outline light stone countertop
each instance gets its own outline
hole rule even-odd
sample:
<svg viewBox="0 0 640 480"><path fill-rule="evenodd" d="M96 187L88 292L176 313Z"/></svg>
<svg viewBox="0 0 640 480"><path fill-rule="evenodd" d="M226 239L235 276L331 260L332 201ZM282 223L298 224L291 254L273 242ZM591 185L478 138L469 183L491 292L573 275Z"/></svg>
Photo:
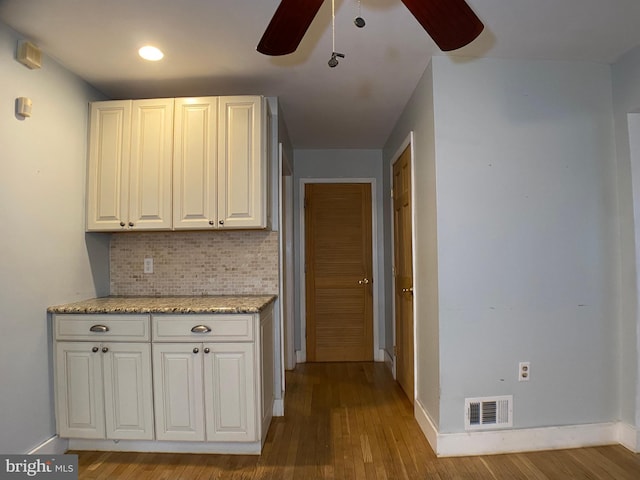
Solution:
<svg viewBox="0 0 640 480"><path fill-rule="evenodd" d="M276 295L242 295L240 296L174 296L152 297L135 297L115 296L95 298L77 302L49 307L47 312L57 314L91 314L130 313L134 314L153 313L201 314L210 313L259 313L276 299Z"/></svg>

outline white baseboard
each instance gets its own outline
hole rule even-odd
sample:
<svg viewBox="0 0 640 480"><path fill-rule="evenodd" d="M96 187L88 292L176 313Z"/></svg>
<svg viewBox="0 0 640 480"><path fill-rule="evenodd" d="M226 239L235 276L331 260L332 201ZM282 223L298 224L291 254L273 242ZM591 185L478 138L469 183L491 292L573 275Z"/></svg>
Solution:
<svg viewBox="0 0 640 480"><path fill-rule="evenodd" d="M385 350L383 349L377 349L379 350L375 350L374 359L375 362L384 362L385 360Z"/></svg>
<svg viewBox="0 0 640 480"><path fill-rule="evenodd" d="M296 363L306 363L306 351L298 350L296 350Z"/></svg>
<svg viewBox="0 0 640 480"><path fill-rule="evenodd" d="M30 455L60 455L65 453L69 449L68 446L69 443L67 439L61 439L56 435L37 446L27 454Z"/></svg>
<svg viewBox="0 0 640 480"><path fill-rule="evenodd" d="M620 422L618 425L618 442L623 446L634 453L640 453L640 430L634 426L624 423Z"/></svg>
<svg viewBox="0 0 640 480"><path fill-rule="evenodd" d="M86 451L87 450L100 451L149 452L194 453L227 454L261 454L261 442L182 442L160 441L146 441L124 440L119 441L107 440L95 440L69 439L69 449Z"/></svg>
<svg viewBox="0 0 640 480"><path fill-rule="evenodd" d="M284 400L283 398L281 399L276 399L274 400L273 409L273 416L277 417L281 417L284 416Z"/></svg>
<svg viewBox="0 0 640 480"><path fill-rule="evenodd" d="M640 433L635 427L617 422L594 424L521 429L502 430L441 434L421 403L416 399L414 413L417 421L427 440L438 457L445 457L487 455L532 451L577 448L615 444L619 444L636 453L638 452Z"/></svg>
<svg viewBox="0 0 640 480"><path fill-rule="evenodd" d="M385 364L389 369L392 373L392 374L395 380L396 377L395 372L395 364L393 356L386 350L384 350L384 362Z"/></svg>
<svg viewBox="0 0 640 480"><path fill-rule="evenodd" d="M563 426L539 428L506 430L498 430L483 432L471 432L447 434L439 434L436 455L441 456L453 456L486 455L532 451L562 449L577 448L613 444L618 443L617 436L617 423Z"/></svg>
<svg viewBox="0 0 640 480"><path fill-rule="evenodd" d="M414 415L421 429L433 451L437 453L438 445L438 430L424 407L417 397L414 402Z"/></svg>

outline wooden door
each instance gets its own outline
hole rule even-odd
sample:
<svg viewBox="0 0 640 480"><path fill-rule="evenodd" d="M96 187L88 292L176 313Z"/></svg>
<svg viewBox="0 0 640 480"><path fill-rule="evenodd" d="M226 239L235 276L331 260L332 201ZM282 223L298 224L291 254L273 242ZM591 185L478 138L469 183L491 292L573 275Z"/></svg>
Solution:
<svg viewBox="0 0 640 480"><path fill-rule="evenodd" d="M352 183L327 184L307 184L305 191L306 298L307 360L311 362L348 361L373 361L372 289L372 255L371 184Z"/></svg>
<svg viewBox="0 0 640 480"><path fill-rule="evenodd" d="M411 185L411 158L410 147L407 148L393 165L393 197L394 219L394 258L395 316L396 342L395 346L396 360L396 379L412 403L414 398L414 359L413 282L412 259L412 224Z"/></svg>

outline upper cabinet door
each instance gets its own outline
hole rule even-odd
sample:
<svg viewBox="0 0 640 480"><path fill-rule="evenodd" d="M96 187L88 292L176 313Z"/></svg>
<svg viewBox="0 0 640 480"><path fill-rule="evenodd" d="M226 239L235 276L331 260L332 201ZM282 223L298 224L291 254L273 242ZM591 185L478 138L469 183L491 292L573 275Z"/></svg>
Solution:
<svg viewBox="0 0 640 480"><path fill-rule="evenodd" d="M174 149L173 162L173 229L200 229L215 228L217 223L217 171L218 97L202 97L200 98L179 98L175 100Z"/></svg>
<svg viewBox="0 0 640 480"><path fill-rule="evenodd" d="M263 98L259 96L233 96L219 98L219 107L218 192L218 226L224 228L266 228L266 208L267 202L266 193L266 169L267 161L265 123L263 119Z"/></svg>
<svg viewBox="0 0 640 480"><path fill-rule="evenodd" d="M132 125L130 163L129 227L138 230L168 230L172 227L171 174L173 147L173 131L174 99L150 99L148 100L133 100L132 105Z"/></svg>
<svg viewBox="0 0 640 480"><path fill-rule="evenodd" d="M87 204L87 231L118 231L123 229L128 221L130 144L131 120L131 100L96 102L91 104L90 119L90 133Z"/></svg>

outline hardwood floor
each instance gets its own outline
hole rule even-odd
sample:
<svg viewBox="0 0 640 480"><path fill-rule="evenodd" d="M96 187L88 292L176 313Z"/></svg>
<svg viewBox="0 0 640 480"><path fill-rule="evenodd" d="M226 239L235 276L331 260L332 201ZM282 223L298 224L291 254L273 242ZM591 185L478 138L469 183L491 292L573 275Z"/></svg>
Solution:
<svg viewBox="0 0 640 480"><path fill-rule="evenodd" d="M261 456L163 454L149 453L73 452L79 454L79 479L192 480L223 479L269 480L356 479L435 479L535 479L596 479L635 480L640 479L640 455L633 454L620 446L463 458L436 458L412 416L410 404L384 365L371 363L348 363L344 364L303 364L287 374L286 417L274 418Z"/></svg>

